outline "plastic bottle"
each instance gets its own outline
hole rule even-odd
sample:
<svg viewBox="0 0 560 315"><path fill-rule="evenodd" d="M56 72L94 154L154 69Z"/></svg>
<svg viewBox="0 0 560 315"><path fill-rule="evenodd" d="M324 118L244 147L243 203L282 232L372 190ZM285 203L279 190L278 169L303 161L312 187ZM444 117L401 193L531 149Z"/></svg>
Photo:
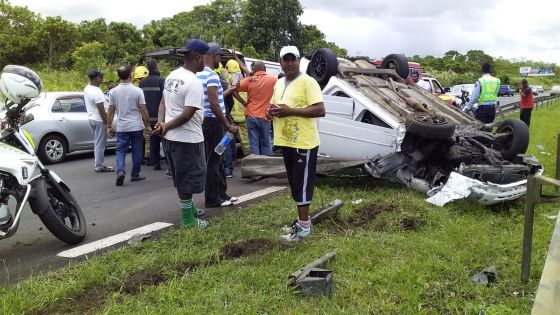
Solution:
<svg viewBox="0 0 560 315"><path fill-rule="evenodd" d="M232 132L227 132L216 147L215 146L214 153L215 151L218 155L222 155L225 151L227 147L228 146L229 146L231 142L234 138L234 134L230 133Z"/></svg>

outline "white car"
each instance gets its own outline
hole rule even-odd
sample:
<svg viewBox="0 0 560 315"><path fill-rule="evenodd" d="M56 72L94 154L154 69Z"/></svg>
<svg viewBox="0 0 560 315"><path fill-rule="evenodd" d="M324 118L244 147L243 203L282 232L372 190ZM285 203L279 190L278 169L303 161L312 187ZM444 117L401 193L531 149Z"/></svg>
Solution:
<svg viewBox="0 0 560 315"><path fill-rule="evenodd" d="M34 142L36 152L42 161L49 164L62 162L67 154L75 151L88 150L93 150L94 145L93 138L93 133L88 121L86 108L83 96L83 92L47 92L41 94L39 97L31 101L31 104L41 104L33 108L28 112L34 115L34 120L26 124L24 128L31 136ZM108 138L107 148L111 148L116 146L116 138Z"/></svg>
<svg viewBox="0 0 560 315"><path fill-rule="evenodd" d="M556 85L551 87L550 95L560 95L560 85Z"/></svg>

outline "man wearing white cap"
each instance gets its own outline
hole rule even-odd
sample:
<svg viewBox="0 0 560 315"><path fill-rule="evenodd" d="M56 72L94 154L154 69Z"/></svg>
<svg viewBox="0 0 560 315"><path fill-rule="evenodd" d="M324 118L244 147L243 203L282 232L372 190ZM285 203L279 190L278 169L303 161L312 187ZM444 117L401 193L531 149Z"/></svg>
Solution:
<svg viewBox="0 0 560 315"><path fill-rule="evenodd" d="M325 110L321 90L317 82L307 74L299 72L299 52L296 46L284 46L280 52L280 63L285 76L276 82L270 108L269 115L273 117L274 131L274 145L282 148L284 161L291 189L292 197L296 203L298 211L298 219L293 223L289 234L280 236L283 241L298 241L311 235L311 222L309 218L309 209L314 190L317 154L320 142L315 118L325 116Z"/></svg>

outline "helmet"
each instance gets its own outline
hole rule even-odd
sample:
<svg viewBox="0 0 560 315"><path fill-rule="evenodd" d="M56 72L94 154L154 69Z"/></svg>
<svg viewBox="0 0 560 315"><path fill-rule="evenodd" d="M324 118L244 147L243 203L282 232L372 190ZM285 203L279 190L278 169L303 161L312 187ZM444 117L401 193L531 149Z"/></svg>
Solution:
<svg viewBox="0 0 560 315"><path fill-rule="evenodd" d="M23 66L11 65L4 66L4 68L0 77L0 92L8 99L16 104L21 104L26 98L31 99L39 96L43 89L43 84L39 76L33 71Z"/></svg>
<svg viewBox="0 0 560 315"><path fill-rule="evenodd" d="M149 73L148 69L144 66L138 66L134 69L133 78L134 79L141 79L147 77Z"/></svg>
<svg viewBox="0 0 560 315"><path fill-rule="evenodd" d="M237 72L241 72L239 65L237 61L233 59L229 59L226 64L226 68L230 73Z"/></svg>

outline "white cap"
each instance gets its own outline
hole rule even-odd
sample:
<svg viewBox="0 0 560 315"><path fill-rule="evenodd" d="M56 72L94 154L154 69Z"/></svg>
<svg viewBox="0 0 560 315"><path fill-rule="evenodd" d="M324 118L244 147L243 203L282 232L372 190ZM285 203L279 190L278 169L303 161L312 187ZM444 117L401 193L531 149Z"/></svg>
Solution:
<svg viewBox="0 0 560 315"><path fill-rule="evenodd" d="M288 54L292 54L297 58L299 59L300 57L299 51L297 47L293 46L284 46L280 51L280 58L282 58L286 55Z"/></svg>

